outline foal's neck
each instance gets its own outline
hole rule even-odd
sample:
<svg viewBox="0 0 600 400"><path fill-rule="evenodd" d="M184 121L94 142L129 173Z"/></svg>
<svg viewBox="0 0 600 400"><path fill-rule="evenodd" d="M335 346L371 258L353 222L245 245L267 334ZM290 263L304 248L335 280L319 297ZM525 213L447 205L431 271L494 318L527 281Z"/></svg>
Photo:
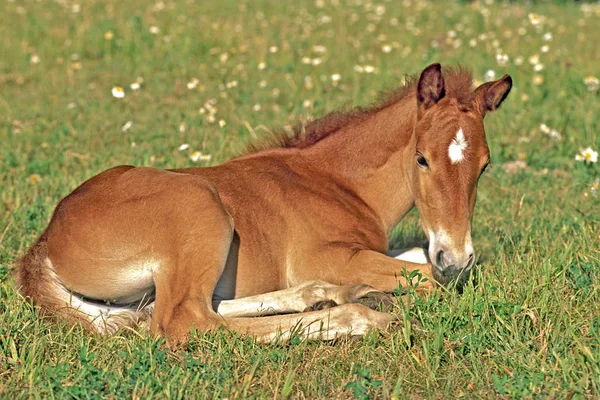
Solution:
<svg viewBox="0 0 600 400"><path fill-rule="evenodd" d="M414 96L408 95L399 101L378 111L359 124L346 126L335 133L303 151L307 158L322 171L333 177L361 197L363 201L379 215L386 232L390 232L399 221L414 205L413 195L410 187L414 146L412 139L416 115L416 103Z"/></svg>

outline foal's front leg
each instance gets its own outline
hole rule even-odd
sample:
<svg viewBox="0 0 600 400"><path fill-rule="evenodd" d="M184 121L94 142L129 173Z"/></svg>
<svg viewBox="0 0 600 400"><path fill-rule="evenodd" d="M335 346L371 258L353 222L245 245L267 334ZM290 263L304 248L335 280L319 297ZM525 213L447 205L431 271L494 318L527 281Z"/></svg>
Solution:
<svg viewBox="0 0 600 400"><path fill-rule="evenodd" d="M389 252L393 257L375 251L367 250L362 250L355 253L336 279L330 281L342 284L354 284L359 283L366 284L384 292L391 292L400 286L405 287L410 286L406 276L414 271L418 271L426 281L420 283L417 289L418 292L426 292L431 290L437 286L432 275L432 266L428 261L423 249L414 248L404 252Z"/></svg>
<svg viewBox="0 0 600 400"><path fill-rule="evenodd" d="M323 281L306 281L297 286L269 293L231 300L223 300L213 299L213 309L223 317L254 317L281 314L288 314L320 309L343 304L355 303L377 290L364 284L340 286Z"/></svg>

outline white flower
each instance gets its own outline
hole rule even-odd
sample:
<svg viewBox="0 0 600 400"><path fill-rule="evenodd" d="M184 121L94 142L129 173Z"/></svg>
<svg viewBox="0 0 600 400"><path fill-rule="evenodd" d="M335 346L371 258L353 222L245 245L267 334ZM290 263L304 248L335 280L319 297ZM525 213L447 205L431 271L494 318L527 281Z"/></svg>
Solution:
<svg viewBox="0 0 600 400"><path fill-rule="evenodd" d="M359 73L363 73L364 71L364 67L360 65L355 65L354 68L355 71Z"/></svg>
<svg viewBox="0 0 600 400"><path fill-rule="evenodd" d="M552 33L548 32L543 35L543 40L546 41L551 41L553 37Z"/></svg>
<svg viewBox="0 0 600 400"><path fill-rule="evenodd" d="M489 70L485 73L484 77L484 81L487 82L495 80L496 74L494 70Z"/></svg>
<svg viewBox="0 0 600 400"><path fill-rule="evenodd" d="M508 64L509 60L509 58L507 54L498 53L497 55L496 53L496 59L497 63L501 66L505 66Z"/></svg>
<svg viewBox="0 0 600 400"><path fill-rule="evenodd" d="M303 107L305 108L309 108L313 107L313 102L310 100L304 100L303 103Z"/></svg>
<svg viewBox="0 0 600 400"><path fill-rule="evenodd" d="M331 79L333 82L337 82L341 80L341 75L336 73L336 74L331 75Z"/></svg>
<svg viewBox="0 0 600 400"><path fill-rule="evenodd" d="M112 88L112 95L116 98L123 98L125 95L125 93L122 87L118 86L116 86Z"/></svg>
<svg viewBox="0 0 600 400"><path fill-rule="evenodd" d="M534 54L528 58L529 63L533 65L535 65L539 63L539 56L538 54Z"/></svg>
<svg viewBox="0 0 600 400"><path fill-rule="evenodd" d="M522 56L519 56L514 59L514 64L518 66L522 65L524 60Z"/></svg>
<svg viewBox="0 0 600 400"><path fill-rule="evenodd" d="M364 72L367 73L374 73L375 71L375 67L371 65L368 65L364 66Z"/></svg>
<svg viewBox="0 0 600 400"><path fill-rule="evenodd" d="M543 53L547 53L549 51L550 47L547 45L543 45L540 49L541 52Z"/></svg>
<svg viewBox="0 0 600 400"><path fill-rule="evenodd" d="M579 154L575 155L575 160L580 161L582 161L586 163L596 163L598 159L598 152L594 150L590 147L585 148L587 149L581 149Z"/></svg>
<svg viewBox="0 0 600 400"><path fill-rule="evenodd" d="M322 54L326 53L327 49L325 46L321 45L314 45L313 48L313 50L315 53Z"/></svg>
<svg viewBox="0 0 600 400"><path fill-rule="evenodd" d="M542 64L536 64L533 69L534 69L534 71L538 72L544 69L544 65Z"/></svg>
<svg viewBox="0 0 600 400"><path fill-rule="evenodd" d="M190 156L190 160L194 162L203 161L210 161L212 157L210 154L204 154L198 151L194 151Z"/></svg>
<svg viewBox="0 0 600 400"><path fill-rule="evenodd" d="M199 80L197 78L193 78L190 82L187 83L187 88L191 90L195 88L196 88L199 83Z"/></svg>
<svg viewBox="0 0 600 400"><path fill-rule="evenodd" d="M392 50L392 46L386 44L382 46L382 51L385 53L390 53Z"/></svg>
<svg viewBox="0 0 600 400"><path fill-rule="evenodd" d="M272 53L277 53L278 49L278 47L276 46L272 46L269 48L269 52Z"/></svg>
<svg viewBox="0 0 600 400"><path fill-rule="evenodd" d="M254 104L253 109L252 107L253 111L257 112L261 110L261 105L259 103L255 103L257 104Z"/></svg>
<svg viewBox="0 0 600 400"><path fill-rule="evenodd" d="M121 128L122 132L125 132L130 129L133 124L133 122L131 121L127 121Z"/></svg>
<svg viewBox="0 0 600 400"><path fill-rule="evenodd" d="M590 189L591 193L591 194L595 196L600 188L600 178L596 178L593 184Z"/></svg>
<svg viewBox="0 0 600 400"><path fill-rule="evenodd" d="M597 91L599 89L600 85L600 81L597 77L593 76L588 76L584 78L584 83L586 84L588 91L593 92Z"/></svg>
<svg viewBox="0 0 600 400"><path fill-rule="evenodd" d="M264 70L266 67L266 63L264 62L260 62L258 65L258 69L260 70Z"/></svg>
<svg viewBox="0 0 600 400"><path fill-rule="evenodd" d="M311 77L309 76L305 76L304 78L304 82L305 88L310 89L314 88L313 87L313 81Z"/></svg>
<svg viewBox="0 0 600 400"><path fill-rule="evenodd" d="M152 26L149 28L149 32L152 34L156 35L160 33L160 28L156 26Z"/></svg>
<svg viewBox="0 0 600 400"><path fill-rule="evenodd" d="M533 13L529 13L528 16L530 23L535 26L535 25L539 25L541 22L541 17L537 14Z"/></svg>
<svg viewBox="0 0 600 400"><path fill-rule="evenodd" d="M42 180L41 176L37 174L33 174L27 178L28 181L32 183L38 183L42 181Z"/></svg>
<svg viewBox="0 0 600 400"><path fill-rule="evenodd" d="M555 129L551 129L547 134L549 137L553 139L558 141L562 140L562 137L560 133L556 130Z"/></svg>
<svg viewBox="0 0 600 400"><path fill-rule="evenodd" d="M30 58L30 63L35 65L40 63L40 59L39 55L35 54L32 54Z"/></svg>
<svg viewBox="0 0 600 400"><path fill-rule="evenodd" d="M132 84L131 82L130 88L135 91L136 89L137 91L140 87L141 86L139 82L133 82Z"/></svg>
<svg viewBox="0 0 600 400"><path fill-rule="evenodd" d="M311 64L314 66L317 66L321 64L322 62L323 61L319 58L315 58L311 60Z"/></svg>
<svg viewBox="0 0 600 400"><path fill-rule="evenodd" d="M301 60L302 63L305 64L311 64L312 61L310 57L303 57Z"/></svg>
<svg viewBox="0 0 600 400"><path fill-rule="evenodd" d="M219 125L220 127L224 127L226 125L226 121L222 120L219 120Z"/></svg>
<svg viewBox="0 0 600 400"><path fill-rule="evenodd" d="M178 151L183 151L189 148L191 146L187 143L183 143L185 144L181 144L178 148Z"/></svg>

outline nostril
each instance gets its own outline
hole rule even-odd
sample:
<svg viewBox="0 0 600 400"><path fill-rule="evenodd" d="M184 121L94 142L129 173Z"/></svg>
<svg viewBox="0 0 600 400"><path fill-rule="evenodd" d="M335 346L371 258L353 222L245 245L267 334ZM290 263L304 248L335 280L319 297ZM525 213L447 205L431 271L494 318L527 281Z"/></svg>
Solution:
<svg viewBox="0 0 600 400"><path fill-rule="evenodd" d="M469 257L468 262L466 266L466 270L467 269L471 268L474 263L474 253L471 253Z"/></svg>
<svg viewBox="0 0 600 400"><path fill-rule="evenodd" d="M436 257L436 265L440 268L444 268L444 264L443 260L444 252L440 250L437 254Z"/></svg>

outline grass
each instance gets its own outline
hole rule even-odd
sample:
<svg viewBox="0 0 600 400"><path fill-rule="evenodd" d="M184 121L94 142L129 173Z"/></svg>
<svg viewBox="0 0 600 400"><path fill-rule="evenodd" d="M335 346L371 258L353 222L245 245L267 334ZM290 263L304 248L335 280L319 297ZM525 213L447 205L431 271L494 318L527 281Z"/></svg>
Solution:
<svg viewBox="0 0 600 400"><path fill-rule="evenodd" d="M374 3L362 1L270 2L266 1L172 2L114 1L48 2L0 0L0 186L0 398L150 398L227 397L292 398L457 398L521 397L590 398L600 395L600 196L591 189L600 176L599 165L574 161L580 148L600 149L598 92L588 91L583 78L598 73L598 8L587 12L581 4L483 4L415 1ZM222 331L195 335L186 350L173 353L164 350L164 342L141 331L96 338L75 327L45 321L17 295L10 273L13 263L44 229L57 202L84 180L113 165L130 164L169 168L218 164L239 153L250 140L267 135L269 128L323 113L339 106L370 103L380 90L396 86L405 74L415 73L434 60L446 65L460 62L471 68L480 81L489 69L512 75L516 86L501 110L485 118L493 165L481 181L473 237L481 264L476 282L469 283L462 294L441 291L424 300L408 292L409 304L398 312L422 323L383 334L373 333L361 341L345 340L323 343L294 340L288 344L263 345ZM416 213L411 213L394 233L393 244L425 244ZM513 173L505 170L508 162L525 161L527 166ZM543 122L563 137L557 141L539 129ZM510 56L507 65L499 66L495 57L498 48ZM195 150L211 156L211 160L194 162L189 157ZM125 87L124 99L113 98L110 89L117 85ZM543 70L535 72L528 58L537 53ZM375 73L357 73L355 65L375 67ZM144 79L138 92L128 86L139 77ZM331 80L333 73L342 76L337 86ZM177 150L183 142L191 144L188 150ZM199 83L191 90L186 86L196 78ZM552 41L543 41L546 31L552 34Z"/></svg>

